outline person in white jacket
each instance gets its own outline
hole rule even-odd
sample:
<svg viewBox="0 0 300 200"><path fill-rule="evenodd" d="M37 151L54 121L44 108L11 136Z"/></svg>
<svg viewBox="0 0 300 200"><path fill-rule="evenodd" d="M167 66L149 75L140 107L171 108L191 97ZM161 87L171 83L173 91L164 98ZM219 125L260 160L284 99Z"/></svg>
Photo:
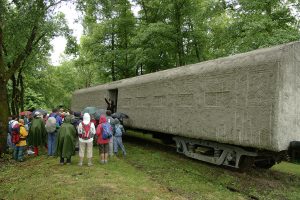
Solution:
<svg viewBox="0 0 300 200"><path fill-rule="evenodd" d="M91 122L91 118L89 113L84 113L83 120L78 126L79 144L79 157L80 159L78 165L81 166L82 166L85 153L85 148L87 152L88 163L88 166L92 166L93 144L93 139L96 132L94 123Z"/></svg>

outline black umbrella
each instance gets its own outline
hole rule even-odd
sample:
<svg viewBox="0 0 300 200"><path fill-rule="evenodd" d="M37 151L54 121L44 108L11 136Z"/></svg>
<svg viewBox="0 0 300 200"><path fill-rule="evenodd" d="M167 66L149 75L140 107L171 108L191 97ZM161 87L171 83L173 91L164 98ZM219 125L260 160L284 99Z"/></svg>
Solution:
<svg viewBox="0 0 300 200"><path fill-rule="evenodd" d="M116 112L111 115L113 118L117 118L123 120L125 118L129 118L129 116L127 114L119 112Z"/></svg>

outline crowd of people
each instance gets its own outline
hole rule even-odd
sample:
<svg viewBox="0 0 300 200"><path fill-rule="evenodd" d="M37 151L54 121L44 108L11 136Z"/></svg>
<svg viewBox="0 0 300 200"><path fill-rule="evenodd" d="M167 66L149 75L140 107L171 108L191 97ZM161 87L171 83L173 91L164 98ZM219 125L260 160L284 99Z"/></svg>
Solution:
<svg viewBox="0 0 300 200"><path fill-rule="evenodd" d="M7 144L9 149L13 150L12 154L14 159L21 162L24 161L24 154L31 154L35 156L39 155L39 149L46 146L49 157L56 156L60 158L59 163L62 164L71 164L71 159L75 154L78 145L79 164L77 165L82 166L84 162L84 157L86 156L88 166L92 166L93 150L94 144L97 144L99 148L99 161L103 164L107 163L110 156L117 155L119 148L122 150L123 156L126 156L126 151L122 141L122 136L125 132L124 128L118 119L111 117L111 111L107 109L106 113L101 115L99 121L95 119L94 115L90 115L89 113L71 112L63 112L55 107L50 115L37 111L20 116L13 116L9 118Z"/></svg>

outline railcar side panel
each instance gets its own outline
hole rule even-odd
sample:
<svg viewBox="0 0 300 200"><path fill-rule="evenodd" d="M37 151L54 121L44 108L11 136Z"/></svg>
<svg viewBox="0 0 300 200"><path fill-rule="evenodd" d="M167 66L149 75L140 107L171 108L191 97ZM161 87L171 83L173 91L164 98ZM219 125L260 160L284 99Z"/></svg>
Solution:
<svg viewBox="0 0 300 200"><path fill-rule="evenodd" d="M277 62L256 67L254 71L252 67L245 68L240 68L236 67L236 70L230 73L221 74L212 72L210 73L182 76L174 79L160 80L141 85L119 88L119 111L129 114L130 120L127 125L137 128L167 133L187 137L203 139L245 146L256 147L270 150L273 146L271 138L273 117L272 112L274 103L276 79L276 70Z"/></svg>
<svg viewBox="0 0 300 200"><path fill-rule="evenodd" d="M125 124L131 127L171 134L189 138L208 140L229 144L273 151L287 150L291 141L300 141L300 110L299 106L300 96L300 42L295 42L270 48L262 49L229 57L163 71L123 80L77 91L73 94L72 110L80 110L87 106L107 107L103 98L109 97L109 90L118 89L118 104L117 111L127 113L131 119L125 121Z"/></svg>

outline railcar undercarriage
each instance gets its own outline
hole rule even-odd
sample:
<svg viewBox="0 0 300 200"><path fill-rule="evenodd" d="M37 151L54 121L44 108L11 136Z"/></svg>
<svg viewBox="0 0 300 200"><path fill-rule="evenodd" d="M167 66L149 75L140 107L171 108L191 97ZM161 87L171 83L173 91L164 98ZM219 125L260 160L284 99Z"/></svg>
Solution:
<svg viewBox="0 0 300 200"><path fill-rule="evenodd" d="M247 150L233 145L223 144L216 142L179 137L174 137L176 144L177 152L181 153L189 157L217 165L223 165L235 168L243 169L250 168L254 166L261 168L269 168L273 166L277 162L279 162L284 159L285 153L276 154L269 152L260 152L253 150L255 149Z"/></svg>

